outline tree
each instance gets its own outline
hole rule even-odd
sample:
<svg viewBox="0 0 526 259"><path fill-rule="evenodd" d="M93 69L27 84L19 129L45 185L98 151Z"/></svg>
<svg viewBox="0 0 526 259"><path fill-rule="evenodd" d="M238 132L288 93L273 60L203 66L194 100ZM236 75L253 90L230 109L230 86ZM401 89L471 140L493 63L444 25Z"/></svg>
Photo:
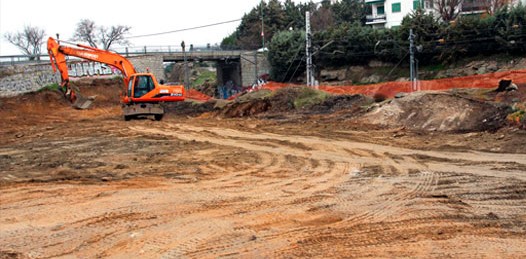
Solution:
<svg viewBox="0 0 526 259"><path fill-rule="evenodd" d="M276 81L288 81L305 71L305 63L302 58L305 56L305 32L297 30L288 31L283 30L275 34L268 46L269 51L268 54L268 59L271 66L271 78Z"/></svg>
<svg viewBox="0 0 526 259"><path fill-rule="evenodd" d="M9 42L17 47L25 54L30 56L30 60L40 59L41 47L43 43L45 32L44 30L37 27L29 26L24 26L23 31L14 33L7 33L4 38Z"/></svg>
<svg viewBox="0 0 526 259"><path fill-rule="evenodd" d="M435 8L442 19L443 21L448 22L454 20L458 15L460 11L460 8L464 0L433 0Z"/></svg>
<svg viewBox="0 0 526 259"><path fill-rule="evenodd" d="M124 45L129 43L125 38L125 35L129 33L131 27L122 25L112 26L109 28L102 26L96 26L95 22L91 20L87 19L82 19L77 25L73 36L73 40L87 42L91 47L99 48L99 43L102 49L108 50L115 43Z"/></svg>
<svg viewBox="0 0 526 259"><path fill-rule="evenodd" d="M442 22L431 13L426 13L423 9L418 9L403 18L398 35L398 44L407 50L409 46L409 32L411 28L415 36L415 45L422 49L417 52L417 56L421 63L422 64L434 62L433 58L437 53L438 48L440 47L438 43L444 36L443 34L446 29L446 24ZM443 54L450 53L454 48L456 52L456 46L448 46L448 49L441 49L438 52ZM397 58L403 58L401 56Z"/></svg>
<svg viewBox="0 0 526 259"><path fill-rule="evenodd" d="M487 12L492 15L499 10L510 4L511 1L509 0L481 0Z"/></svg>
<svg viewBox="0 0 526 259"><path fill-rule="evenodd" d="M367 12L367 6L363 1L357 0L342 0L332 5L333 12L337 23L350 22L348 23L360 22L364 23Z"/></svg>
<svg viewBox="0 0 526 259"><path fill-rule="evenodd" d="M315 11L313 13L310 19L312 30L313 31L321 31L326 30L331 27L334 26L335 22L333 11L329 3L325 5L323 5Z"/></svg>

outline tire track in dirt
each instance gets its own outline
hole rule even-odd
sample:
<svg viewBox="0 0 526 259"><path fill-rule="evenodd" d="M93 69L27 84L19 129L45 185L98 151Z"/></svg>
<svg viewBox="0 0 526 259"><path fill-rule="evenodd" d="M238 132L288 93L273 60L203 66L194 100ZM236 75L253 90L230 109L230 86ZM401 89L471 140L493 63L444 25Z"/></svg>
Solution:
<svg viewBox="0 0 526 259"><path fill-rule="evenodd" d="M169 126L177 130L178 136L175 134L175 130L171 132L162 131L154 128L134 127L129 128L133 131L172 136L187 140L208 141L216 144L236 147L258 152L264 151L274 153L281 153L285 152L294 156L321 159L326 159L334 161L352 163L357 165L366 164L380 164L385 161L379 154L385 153L387 157L393 156L405 158L416 155L425 156L420 159L404 159L403 163L393 159L393 166L402 173L407 172L411 169L433 171L457 171L466 173L473 172L476 167L481 174L491 175L497 170L488 165L487 169L481 171L479 166L468 167L434 162L440 159L462 158L462 162L500 162L517 163L526 166L526 154L509 154L474 152L457 153L453 152L421 151L381 145L340 140L325 139L317 137L282 135L267 133L253 134L231 129L217 128L202 128L189 125L176 124ZM248 141L241 141L236 139L239 135L248 140L248 138L260 141L267 139L273 139L287 143L299 143L300 147L308 147L309 151L298 147L298 145L282 145L278 148L252 144ZM504 177L515 177L526 180L526 176L517 170L509 170ZM355 157L347 152L358 152L354 150L370 153L362 157L359 153ZM206 130L206 136L201 135ZM436 159L427 159L431 157Z"/></svg>
<svg viewBox="0 0 526 259"><path fill-rule="evenodd" d="M264 151L258 154L273 154L266 160L270 162L260 168L256 174L250 174L251 177L263 178L263 182L257 185L257 189L262 193L271 193L281 189L285 194L277 194L280 200L287 200L287 198L292 196L305 202L312 196L319 196L334 184L334 181L339 181L339 177L349 171L349 166L345 163L335 163L331 161L308 159L281 153L272 153ZM254 221L261 225L273 226L288 218L289 210L295 211L303 209L304 204L299 205L293 201L289 203L288 209L276 208L275 205L269 206L270 202L264 199L263 203L256 203L260 205L256 207L249 206L246 210L253 211L265 211L273 216L272 219L267 219L263 221ZM222 250L231 247L231 243L226 245L221 245L220 248L210 248L206 247L201 250L210 252L218 249L229 255L229 252ZM301 182L300 186L295 186L290 191L283 188L290 188L291 184L288 178L296 182ZM272 142L272 148L284 148L280 146L276 147L275 142ZM279 145L288 144L288 142L278 141ZM258 200L258 197L252 197L250 201ZM274 199L276 194L272 194L270 199ZM273 179L269 182L265 179ZM249 140L249 144L254 143ZM276 177L280 181L275 181ZM212 244L217 242L207 242ZM256 247L252 249L258 250Z"/></svg>

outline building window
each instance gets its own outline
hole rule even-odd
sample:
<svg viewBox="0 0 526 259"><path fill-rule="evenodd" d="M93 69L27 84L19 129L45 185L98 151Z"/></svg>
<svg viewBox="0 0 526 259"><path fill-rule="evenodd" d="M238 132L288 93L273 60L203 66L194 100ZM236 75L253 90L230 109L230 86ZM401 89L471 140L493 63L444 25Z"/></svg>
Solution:
<svg viewBox="0 0 526 259"><path fill-rule="evenodd" d="M393 3L392 6L392 13L402 12L401 11L401 3Z"/></svg>
<svg viewBox="0 0 526 259"><path fill-rule="evenodd" d="M384 6L378 6L377 9L377 15L384 15L385 13Z"/></svg>
<svg viewBox="0 0 526 259"><path fill-rule="evenodd" d="M413 9L416 10L420 8L420 0L414 0L413 3Z"/></svg>
<svg viewBox="0 0 526 259"><path fill-rule="evenodd" d="M433 1L431 0L427 0L425 1L424 2L424 7L427 9L433 9L434 5L433 7Z"/></svg>

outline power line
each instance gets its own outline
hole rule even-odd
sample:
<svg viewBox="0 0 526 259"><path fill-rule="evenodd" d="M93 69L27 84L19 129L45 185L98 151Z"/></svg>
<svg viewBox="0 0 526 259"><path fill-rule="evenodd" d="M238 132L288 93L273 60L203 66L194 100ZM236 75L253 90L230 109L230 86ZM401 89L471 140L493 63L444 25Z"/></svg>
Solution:
<svg viewBox="0 0 526 259"><path fill-rule="evenodd" d="M155 33L139 35L134 36L126 37L126 39L139 38L144 37L148 37L161 35L179 32L185 31L198 29L215 26L224 24L236 22L241 21L241 19L234 19L236 20L232 20L221 22L210 24L199 26L181 29L174 30L170 31Z"/></svg>

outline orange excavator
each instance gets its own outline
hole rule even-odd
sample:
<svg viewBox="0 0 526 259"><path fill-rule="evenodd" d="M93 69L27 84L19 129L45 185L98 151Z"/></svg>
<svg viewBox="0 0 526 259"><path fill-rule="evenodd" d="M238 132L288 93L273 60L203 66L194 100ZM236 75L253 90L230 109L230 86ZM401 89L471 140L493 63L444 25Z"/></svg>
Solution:
<svg viewBox="0 0 526 259"><path fill-rule="evenodd" d="M107 64L120 70L123 76L124 86L120 97L125 120L129 120L134 117L141 115L153 115L156 120L161 120L164 114L164 108L163 103L170 102L184 101L185 97L185 91L184 86L180 85L171 86L159 84L152 73L137 73L131 62L124 57L118 54L113 52L79 44L70 44L73 46L61 45L56 39L49 37L47 44L48 51L54 72L58 69L61 75L61 82L60 87L65 96L73 105L73 107L80 109L85 109L89 107L95 98L82 96L78 88L70 85L66 56L72 56L82 58L88 60Z"/></svg>

